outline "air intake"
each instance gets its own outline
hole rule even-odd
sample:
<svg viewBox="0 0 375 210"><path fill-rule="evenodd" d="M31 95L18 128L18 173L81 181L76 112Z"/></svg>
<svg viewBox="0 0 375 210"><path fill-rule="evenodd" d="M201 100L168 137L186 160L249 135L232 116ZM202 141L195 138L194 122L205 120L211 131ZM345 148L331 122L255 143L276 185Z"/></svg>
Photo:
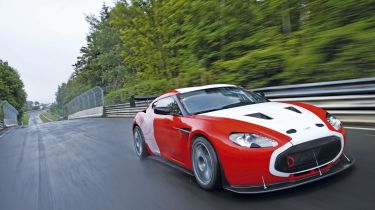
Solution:
<svg viewBox="0 0 375 210"><path fill-rule="evenodd" d="M261 113L254 113L252 114L245 115L245 116L257 118L262 119L269 120L274 119L270 117Z"/></svg>
<svg viewBox="0 0 375 210"><path fill-rule="evenodd" d="M286 107L284 108L294 112L301 114L302 112L294 107L290 106L291 107Z"/></svg>

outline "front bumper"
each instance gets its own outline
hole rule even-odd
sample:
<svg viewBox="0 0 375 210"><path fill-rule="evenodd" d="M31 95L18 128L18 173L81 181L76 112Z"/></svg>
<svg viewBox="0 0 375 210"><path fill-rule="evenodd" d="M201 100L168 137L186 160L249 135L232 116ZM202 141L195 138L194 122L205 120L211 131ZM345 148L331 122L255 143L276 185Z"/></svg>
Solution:
<svg viewBox="0 0 375 210"><path fill-rule="evenodd" d="M286 189L295 187L309 183L317 181L336 174L345 170L349 168L354 164L355 160L354 158L344 153L335 164L326 171L322 171L321 176L319 173L309 177L303 178L296 180L292 180L273 184L269 184L265 183L263 185L249 186L225 186L224 188L228 190L236 193L249 194L255 194L271 192Z"/></svg>

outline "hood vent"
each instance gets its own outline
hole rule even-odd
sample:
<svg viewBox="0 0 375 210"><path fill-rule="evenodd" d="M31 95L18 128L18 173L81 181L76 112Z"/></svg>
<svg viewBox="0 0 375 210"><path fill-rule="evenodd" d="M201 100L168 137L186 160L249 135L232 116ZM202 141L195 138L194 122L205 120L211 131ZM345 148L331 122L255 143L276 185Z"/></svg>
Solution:
<svg viewBox="0 0 375 210"><path fill-rule="evenodd" d="M290 106L291 107L286 107L284 108L294 112L301 114L302 112L294 107Z"/></svg>
<svg viewBox="0 0 375 210"><path fill-rule="evenodd" d="M257 118L261 119L270 120L274 119L268 116L258 112L259 113L255 113L246 115L245 116Z"/></svg>
<svg viewBox="0 0 375 210"><path fill-rule="evenodd" d="M294 129L289 129L291 130L287 130L286 133L288 134L292 134L298 132Z"/></svg>

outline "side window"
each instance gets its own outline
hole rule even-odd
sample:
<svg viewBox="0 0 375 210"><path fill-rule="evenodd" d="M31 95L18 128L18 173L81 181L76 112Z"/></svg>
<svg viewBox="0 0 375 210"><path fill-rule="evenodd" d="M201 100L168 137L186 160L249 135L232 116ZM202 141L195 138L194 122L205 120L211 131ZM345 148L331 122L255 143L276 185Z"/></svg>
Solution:
<svg viewBox="0 0 375 210"><path fill-rule="evenodd" d="M177 116L181 116L182 114L182 113L176 101L173 99L173 101L170 105L170 110L171 114Z"/></svg>
<svg viewBox="0 0 375 210"><path fill-rule="evenodd" d="M181 115L181 112L176 101L171 97L167 97L159 100L155 102L154 103L152 106L156 114L173 115Z"/></svg>
<svg viewBox="0 0 375 210"><path fill-rule="evenodd" d="M164 98L157 101L153 104L153 108L155 109L156 108L166 108L169 106L167 105L171 103L173 99L169 97L165 98Z"/></svg>

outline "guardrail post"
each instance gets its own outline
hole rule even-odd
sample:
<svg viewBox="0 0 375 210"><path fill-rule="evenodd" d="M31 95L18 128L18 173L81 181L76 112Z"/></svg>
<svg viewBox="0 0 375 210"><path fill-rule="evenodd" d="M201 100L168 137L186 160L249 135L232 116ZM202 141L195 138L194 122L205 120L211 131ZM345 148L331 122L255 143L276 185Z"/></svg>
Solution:
<svg viewBox="0 0 375 210"><path fill-rule="evenodd" d="M131 96L129 100L130 107L135 107L136 106L135 101L135 97L133 96Z"/></svg>

